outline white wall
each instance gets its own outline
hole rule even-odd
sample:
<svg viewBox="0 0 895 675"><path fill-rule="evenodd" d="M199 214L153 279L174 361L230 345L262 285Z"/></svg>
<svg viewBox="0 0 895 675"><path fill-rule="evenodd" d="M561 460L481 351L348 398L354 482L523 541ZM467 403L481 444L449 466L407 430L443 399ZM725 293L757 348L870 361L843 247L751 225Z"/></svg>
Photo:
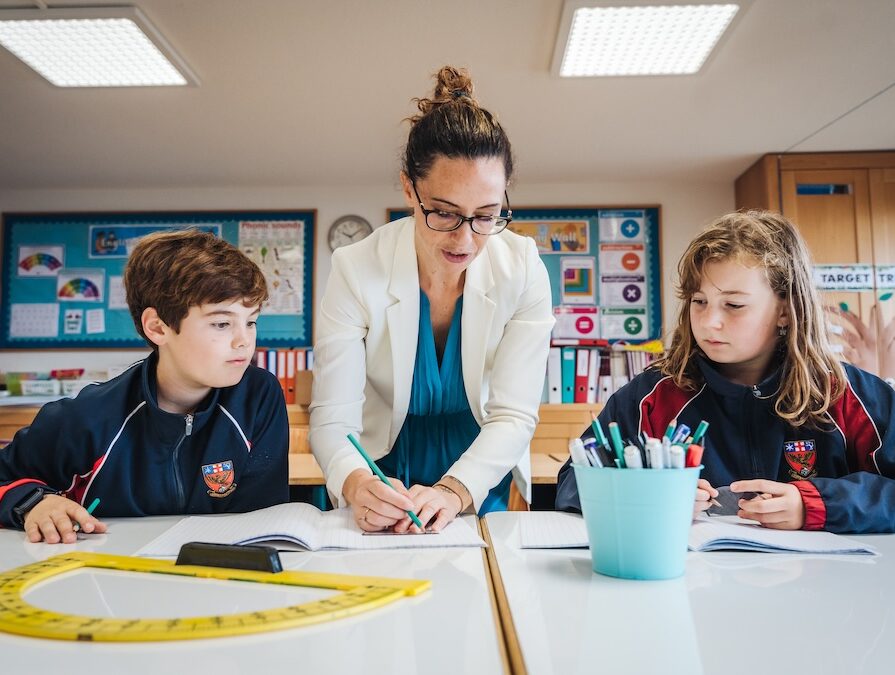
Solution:
<svg viewBox="0 0 895 675"><path fill-rule="evenodd" d="M0 191L0 212L183 210L317 209L317 230L315 241L314 298L318 302L330 269L330 255L325 233L337 217L348 214L360 214L376 226L384 221L386 208L404 206L396 178L392 184L345 187L217 188ZM664 182L610 183L515 184L510 198L516 208L528 205L548 206L657 204L661 206L661 246L663 313L666 331L676 312L677 303L672 285L676 262L689 240L711 219L734 208L733 185L710 183L680 183ZM5 351L0 352L0 371L82 367L90 369L129 364L142 357L146 350L107 351L93 350L37 351Z"/></svg>

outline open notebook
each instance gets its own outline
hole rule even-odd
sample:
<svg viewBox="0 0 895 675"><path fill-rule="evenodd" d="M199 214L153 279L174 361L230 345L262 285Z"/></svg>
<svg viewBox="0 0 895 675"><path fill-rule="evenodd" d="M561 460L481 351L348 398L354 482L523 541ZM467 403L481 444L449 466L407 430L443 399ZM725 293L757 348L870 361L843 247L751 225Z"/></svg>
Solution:
<svg viewBox="0 0 895 675"><path fill-rule="evenodd" d="M688 548L693 551L737 550L764 552L787 552L833 554L877 554L876 550L871 546L833 533L821 531L788 531L768 529L736 518L718 517L705 517L694 521L689 533ZM522 548L580 548L589 546L587 532L584 521L580 515L560 512L531 512L521 515L520 531Z"/></svg>
<svg viewBox="0 0 895 675"><path fill-rule="evenodd" d="M158 557L177 556L182 545L192 541L229 544L248 544L269 543L282 550L319 550L427 548L450 547L484 547L485 543L471 526L460 517L436 534L414 535L385 534L377 536L364 536L353 520L351 510L347 508L323 512L307 503L286 503L248 513L186 517L137 552L137 556Z"/></svg>

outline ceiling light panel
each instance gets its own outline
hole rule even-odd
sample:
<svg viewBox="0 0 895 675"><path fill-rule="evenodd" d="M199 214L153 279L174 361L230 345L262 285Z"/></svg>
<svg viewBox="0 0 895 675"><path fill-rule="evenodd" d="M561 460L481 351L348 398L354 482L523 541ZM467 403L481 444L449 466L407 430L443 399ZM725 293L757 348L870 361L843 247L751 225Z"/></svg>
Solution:
<svg viewBox="0 0 895 675"><path fill-rule="evenodd" d="M736 4L579 7L570 13L571 19L559 73L562 77L605 76L679 75L697 73L739 9Z"/></svg>
<svg viewBox="0 0 895 675"><path fill-rule="evenodd" d="M71 8L64 10L48 10L0 11L0 44L53 84L60 87L110 87L181 86L196 82L195 77L143 15L135 8L110 8L105 12L100 9L86 8L82 11ZM104 13L111 16L97 16Z"/></svg>

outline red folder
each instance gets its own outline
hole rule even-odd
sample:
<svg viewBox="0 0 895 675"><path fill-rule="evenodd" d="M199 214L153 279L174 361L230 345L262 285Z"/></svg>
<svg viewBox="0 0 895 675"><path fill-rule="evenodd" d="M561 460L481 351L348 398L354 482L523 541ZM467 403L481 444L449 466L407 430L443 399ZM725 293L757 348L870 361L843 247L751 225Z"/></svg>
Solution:
<svg viewBox="0 0 895 675"><path fill-rule="evenodd" d="M587 403L588 374L590 351L589 349L580 348L576 350L576 362L574 386L574 403Z"/></svg>

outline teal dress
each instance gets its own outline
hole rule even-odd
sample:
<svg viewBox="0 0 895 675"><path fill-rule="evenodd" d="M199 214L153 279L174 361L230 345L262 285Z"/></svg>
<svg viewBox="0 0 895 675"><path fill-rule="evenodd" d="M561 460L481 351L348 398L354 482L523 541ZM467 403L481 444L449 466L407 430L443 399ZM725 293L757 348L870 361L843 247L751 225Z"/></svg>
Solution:
<svg viewBox="0 0 895 675"><path fill-rule="evenodd" d="M409 487L414 484L430 486L436 483L477 438L480 428L471 411L464 387L461 357L461 332L462 296L457 300L440 365L437 357L431 321L429 300L421 290L417 351L407 417L391 451L377 462L385 475L396 477ZM479 511L480 516L492 511L507 510L512 474L507 474L496 487L489 492Z"/></svg>

